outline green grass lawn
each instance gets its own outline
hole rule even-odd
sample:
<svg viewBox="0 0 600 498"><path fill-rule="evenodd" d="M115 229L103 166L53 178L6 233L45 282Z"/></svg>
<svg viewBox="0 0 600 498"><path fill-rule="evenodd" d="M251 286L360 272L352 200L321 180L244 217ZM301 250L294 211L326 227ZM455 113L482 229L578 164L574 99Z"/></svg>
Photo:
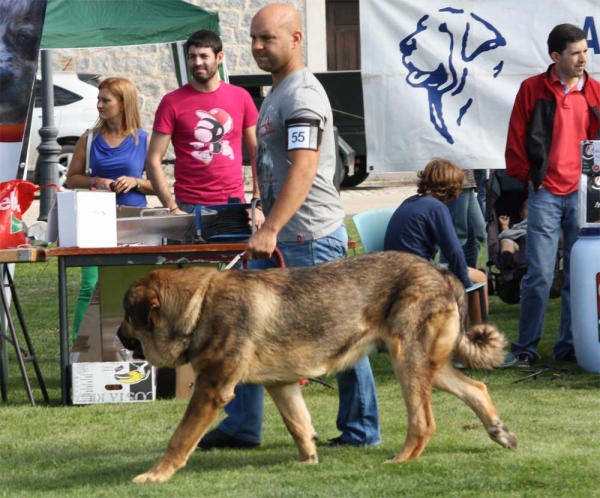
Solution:
<svg viewBox="0 0 600 498"><path fill-rule="evenodd" d="M544 337L538 351L543 355L542 363L557 367L537 378L514 383L526 374L516 369L466 373L486 383L500 416L520 439L517 451L505 450L490 440L475 415L462 402L448 394L434 391L432 402L438 430L419 459L410 463L387 465L384 460L394 455L403 443L407 421L399 386L392 373L387 355L373 354L371 360L378 387L383 443L377 448L319 448L320 465L296 466L297 451L272 402L267 398L262 447L251 451L193 452L187 465L166 484L135 486L129 480L151 467L162 454L185 409L187 401L161 400L150 403L60 407L58 324L57 264L18 265L16 276L18 292L52 400L46 407L33 380L38 408L29 406L12 347L9 356L8 404L0 404L0 496L12 497L53 496L67 497L108 496L148 497L251 496L269 497L428 496L600 497L600 385L598 376L584 372L577 367L550 361L552 345L557 333L560 309L560 300L550 301ZM321 442L338 435L336 428L337 392L311 382L303 391ZM516 338L519 307L491 298L490 319L512 339ZM79 269L70 269L69 291L72 304L77 294ZM351 225L350 236L356 240L357 234ZM29 365L30 379L34 379L33 370Z"/></svg>

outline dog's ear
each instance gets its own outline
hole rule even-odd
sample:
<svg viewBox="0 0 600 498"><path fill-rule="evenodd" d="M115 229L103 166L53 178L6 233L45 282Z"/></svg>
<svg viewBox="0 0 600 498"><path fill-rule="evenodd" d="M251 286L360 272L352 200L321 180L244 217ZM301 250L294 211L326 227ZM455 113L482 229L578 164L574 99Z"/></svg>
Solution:
<svg viewBox="0 0 600 498"><path fill-rule="evenodd" d="M158 294L154 289L147 289L147 294L146 298L147 306L147 311L146 326L147 330L152 332L156 323L158 320L161 306Z"/></svg>
<svg viewBox="0 0 600 498"><path fill-rule="evenodd" d="M136 328L152 331L158 319L161 305L157 291L145 285L134 285L129 290L124 299L124 307L131 320L133 326Z"/></svg>

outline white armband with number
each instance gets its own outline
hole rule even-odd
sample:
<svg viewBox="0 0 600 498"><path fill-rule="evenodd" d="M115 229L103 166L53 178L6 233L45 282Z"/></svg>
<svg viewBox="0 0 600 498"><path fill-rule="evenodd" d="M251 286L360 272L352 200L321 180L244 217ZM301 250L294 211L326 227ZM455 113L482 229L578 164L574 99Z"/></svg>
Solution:
<svg viewBox="0 0 600 498"><path fill-rule="evenodd" d="M285 124L287 132L287 151L302 149L317 151L321 143L322 131L320 127L320 120L316 119L309 119L298 118L285 121Z"/></svg>

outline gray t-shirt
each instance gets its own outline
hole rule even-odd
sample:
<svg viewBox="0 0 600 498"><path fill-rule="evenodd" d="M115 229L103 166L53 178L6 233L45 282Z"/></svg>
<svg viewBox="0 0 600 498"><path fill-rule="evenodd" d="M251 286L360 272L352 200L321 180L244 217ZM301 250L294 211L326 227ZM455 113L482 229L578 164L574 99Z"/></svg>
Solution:
<svg viewBox="0 0 600 498"><path fill-rule="evenodd" d="M288 145L288 134L285 123L289 120L301 119L318 120L322 135L321 148L317 175L307 197L302 205L279 233L277 242L304 241L314 240L329 235L343 223L344 213L340 198L333 183L336 163L336 153L334 139L332 111L326 92L315 76L305 68L289 74L275 89L269 92L262 105L257 125L257 174L264 212L267 216L278 196L291 164L287 149Z"/></svg>

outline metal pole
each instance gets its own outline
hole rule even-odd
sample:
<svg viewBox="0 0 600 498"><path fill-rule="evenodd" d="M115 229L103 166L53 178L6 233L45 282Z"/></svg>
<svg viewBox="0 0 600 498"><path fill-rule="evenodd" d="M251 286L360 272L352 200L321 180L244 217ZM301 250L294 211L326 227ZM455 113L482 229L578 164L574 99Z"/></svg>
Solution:
<svg viewBox="0 0 600 498"><path fill-rule="evenodd" d="M42 127L39 131L41 138L41 142L38 148L40 160L40 185L54 184L58 184L58 158L61 148L56 139L58 131L54 124L54 103L51 52L44 49L41 54L42 92ZM54 189L50 188L40 190L40 211L38 220L43 221L47 221L48 215L56 194Z"/></svg>
<svg viewBox="0 0 600 498"><path fill-rule="evenodd" d="M0 385L0 389L2 389L2 397L3 401L6 401L6 387L4 383L8 380L9 376L8 361L9 360L8 353L8 342L3 339L0 339L0 368L3 372L0 372L0 379L2 379L2 385ZM5 313L0 313L0 333L8 336L8 320ZM4 264L0 264L0 275L5 276ZM1 280L2 285L0 291L4 292L4 279Z"/></svg>

